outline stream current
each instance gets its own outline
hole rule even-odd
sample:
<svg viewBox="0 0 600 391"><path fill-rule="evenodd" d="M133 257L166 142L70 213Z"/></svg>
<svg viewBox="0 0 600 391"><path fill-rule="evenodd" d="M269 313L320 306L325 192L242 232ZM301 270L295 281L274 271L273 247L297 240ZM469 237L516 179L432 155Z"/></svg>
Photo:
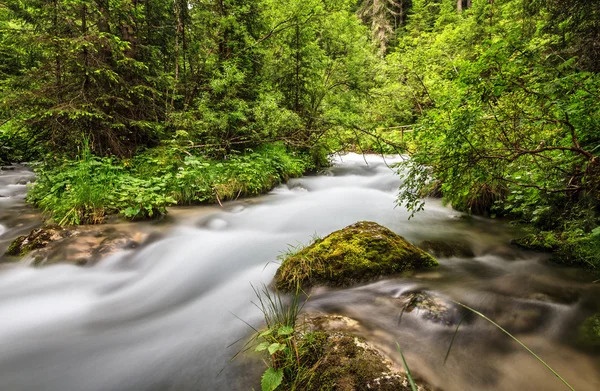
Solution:
<svg viewBox="0 0 600 391"><path fill-rule="evenodd" d="M578 348L574 339L577 326L599 306L600 288L586 271L549 265L544 254L522 251L509 244L519 231L505 222L462 215L434 199L428 199L424 210L408 221L409 212L395 204L400 178L388 167L400 158L353 155L341 156L327 173L292 180L261 197L227 203L220 207L173 208L168 218L154 223L129 223L132 229L152 229L152 240L136 249L119 252L88 268L64 264L33 268L27 260L0 264L0 391L221 390L259 390L260 362L248 360L227 361L243 347L239 342L252 333L246 322L261 327L261 312L251 303L256 299L251 285L270 284L277 267L277 256L290 246L309 243L313 234L323 236L360 220L376 221L417 244L425 240L459 241L469 246L475 257L439 257L440 267L406 276L389 278L345 289L317 288L305 307L307 311L349 316L359 322L355 330L397 361L396 342L400 343L413 373L435 388L447 391L482 390L563 390L567 388L543 366L508 337L483 320L471 315L461 326L446 364L444 357L455 328L429 319L418 311L402 312L402 298L409 292L420 292L465 303L500 323L545 360L578 391L600 390L600 352ZM25 183L33 177L25 167L0 173L0 250L4 251L12 239L41 224L39 215L24 203Z"/></svg>

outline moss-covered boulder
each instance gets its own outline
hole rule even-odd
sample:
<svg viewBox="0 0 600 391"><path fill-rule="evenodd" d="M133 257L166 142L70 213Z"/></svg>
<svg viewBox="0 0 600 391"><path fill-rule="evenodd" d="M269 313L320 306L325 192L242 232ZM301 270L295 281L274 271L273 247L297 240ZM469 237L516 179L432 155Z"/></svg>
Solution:
<svg viewBox="0 0 600 391"><path fill-rule="evenodd" d="M430 255L406 241L405 239L386 228L374 222L360 222L333 233L322 239L317 240L307 247L286 257L277 271L275 278L276 287L280 290L287 291L294 290L300 287L305 288L319 284L333 286L345 286L358 282L373 279L384 275L388 275L416 269L437 266L437 261Z"/></svg>
<svg viewBox="0 0 600 391"><path fill-rule="evenodd" d="M600 312L590 317L585 320L578 329L577 342L581 345L585 347L592 348L600 347Z"/></svg>

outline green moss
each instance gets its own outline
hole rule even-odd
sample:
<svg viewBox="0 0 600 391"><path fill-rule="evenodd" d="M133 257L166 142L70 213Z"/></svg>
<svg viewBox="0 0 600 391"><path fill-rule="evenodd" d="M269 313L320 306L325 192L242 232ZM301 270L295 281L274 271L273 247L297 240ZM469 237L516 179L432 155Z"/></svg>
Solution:
<svg viewBox="0 0 600 391"><path fill-rule="evenodd" d="M553 232L547 231L542 231L536 234L529 234L523 237L513 240L513 243L517 245L522 248L530 250L547 252L551 252L555 251L561 247L561 242Z"/></svg>
<svg viewBox="0 0 600 391"><path fill-rule="evenodd" d="M583 345L587 347L600 347L600 312L586 319L578 329L578 342Z"/></svg>
<svg viewBox="0 0 600 391"><path fill-rule="evenodd" d="M566 235L560 248L555 252L551 258L551 261L558 263L569 265L580 265L588 267L592 269L600 269L600 237L597 235L575 234Z"/></svg>
<svg viewBox="0 0 600 391"><path fill-rule="evenodd" d="M22 252L22 247L23 241L28 237L24 236L21 236L12 241L6 253L7 255L14 256L20 256L24 255Z"/></svg>
<svg viewBox="0 0 600 391"><path fill-rule="evenodd" d="M333 233L323 239L316 240L313 244L285 258L276 274L276 285L278 289L286 291L293 290L299 287L308 287L315 284L322 284L334 286L345 286L355 282L372 279L380 276L398 273L419 268L438 266L437 261L431 256L388 229L372 222L360 222Z"/></svg>
<svg viewBox="0 0 600 391"><path fill-rule="evenodd" d="M525 249L552 253L550 260L556 263L567 265L583 266L592 269L600 269L600 228L595 228L590 233L579 228L561 232L543 231L536 233L529 234L521 238L513 240L513 243Z"/></svg>
<svg viewBox="0 0 600 391"><path fill-rule="evenodd" d="M399 391L410 390L409 386L404 386L403 377L398 374L391 372L383 357L376 351L366 345L363 340L355 336L343 333L336 333L319 331L306 334L301 340L300 359L304 373L304 380L299 384L295 382L296 390L299 385L303 391L347 391L372 389L377 390L389 390ZM315 341L319 344L319 348L312 351L304 348L308 340ZM283 389L293 389L285 383Z"/></svg>
<svg viewBox="0 0 600 391"><path fill-rule="evenodd" d="M7 255L16 256L23 256L34 250L46 247L49 243L60 239L70 234L58 227L49 227L47 228L40 228L32 230L28 236L21 236L14 240L9 247L6 253Z"/></svg>

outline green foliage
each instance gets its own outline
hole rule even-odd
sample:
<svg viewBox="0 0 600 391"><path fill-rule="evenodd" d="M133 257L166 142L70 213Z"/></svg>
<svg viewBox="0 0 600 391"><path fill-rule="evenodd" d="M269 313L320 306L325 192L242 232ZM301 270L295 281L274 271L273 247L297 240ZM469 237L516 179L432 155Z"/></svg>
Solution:
<svg viewBox="0 0 600 391"><path fill-rule="evenodd" d="M253 287L259 303L255 304L263 313L267 328L263 332L258 332L254 339L256 352L268 352L269 358L269 365L262 377L261 385L263 390L275 390L283 383L287 386L296 382L303 374L305 370L300 361L300 357L304 352L304 346L300 341L300 336L296 329L297 318L304 305L300 297L300 292L296 292L289 301L278 294L270 291L268 287L264 286L260 289Z"/></svg>
<svg viewBox="0 0 600 391"><path fill-rule="evenodd" d="M588 266L598 263L589 259L594 247L585 237L599 224L600 193L598 147L600 140L597 130L600 123L600 77L591 64L590 57L597 56L579 44L597 34L591 21L598 12L598 6L585 2L544 1L531 4L517 0L492 1L472 1L472 9L457 14L448 0L437 7L428 1L415 1L404 32L399 33L398 48L387 57L386 73L395 77L380 90L398 98L390 103L381 100L376 110L394 115L406 123L414 122L413 153L401 172L405 176L398 201L414 211L420 210L424 204L420 198L434 182L438 186L445 200L460 210L493 216L509 215L559 238L571 255L561 257L566 263L579 262ZM565 16L564 6L577 13L579 26ZM571 238L577 229L584 230L577 240ZM581 32L583 36L575 37L575 32Z"/></svg>
<svg viewBox="0 0 600 391"><path fill-rule="evenodd" d="M590 347L596 347L600 346L600 314L596 314L589 317L582 323L578 329L578 340L583 346Z"/></svg>
<svg viewBox="0 0 600 391"><path fill-rule="evenodd" d="M149 150L129 160L120 160L113 158L101 158L94 155L85 146L78 160L49 161L36 169L39 178L28 194L28 200L52 216L53 220L60 225L101 223L106 215L118 213L129 219L153 218L166 214L168 205L210 202L221 202L242 196L257 195L292 177L297 177L314 167L308 155L289 151L282 145L265 145L257 150L234 156L224 161L216 161L199 156L189 155L178 149L160 148Z"/></svg>
<svg viewBox="0 0 600 391"><path fill-rule="evenodd" d="M268 368L264 373L261 379L261 387L262 391L274 391L282 383L283 379L283 370L281 369Z"/></svg>
<svg viewBox="0 0 600 391"><path fill-rule="evenodd" d="M165 186L158 178L143 179L132 177L114 158L100 158L91 154L89 148L84 148L79 158L73 161L67 160L59 162L57 166L41 166L36 169L39 178L28 194L28 200L52 216L53 220L60 225L93 224L101 223L107 214L121 213L126 217L133 219L152 217L166 213L166 206L175 203L172 198L164 194Z"/></svg>

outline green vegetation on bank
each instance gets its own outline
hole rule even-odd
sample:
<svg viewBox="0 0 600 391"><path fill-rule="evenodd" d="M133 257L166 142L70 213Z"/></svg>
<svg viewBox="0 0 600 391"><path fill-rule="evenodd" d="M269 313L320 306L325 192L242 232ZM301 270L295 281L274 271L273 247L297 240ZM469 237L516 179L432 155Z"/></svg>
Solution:
<svg viewBox="0 0 600 391"><path fill-rule="evenodd" d="M47 162L36 170L38 179L28 194L28 200L48 214L58 225L87 224L101 223L107 215L118 213L130 219L150 218L164 214L167 206L177 204L182 205L224 201L265 192L287 179L298 176L315 167L311 155L289 151L281 144L262 145L257 150L228 156L226 160L216 160L186 153L182 150L166 148L155 148L139 154L133 159L119 159L112 157L99 158L91 154L85 147L77 160L70 160Z"/></svg>
<svg viewBox="0 0 600 391"><path fill-rule="evenodd" d="M552 239L540 245L537 239L532 247L537 249L550 247L555 261L600 269L600 253L596 236L600 213L600 50L600 3L581 0L494 0L474 0L470 2L414 0L405 25L396 30L397 45L387 54L386 65L390 78L386 88L397 97L379 109L405 118L413 124L414 152L407 164L399 201L416 211L423 205L420 196L435 188L449 204L460 210L492 216L509 216L533 230L533 236Z"/></svg>
<svg viewBox="0 0 600 391"><path fill-rule="evenodd" d="M600 214L600 2L585 0L184 0L163 1L57 0L53 2L6 0L0 6L0 161L40 161L40 183L28 198L64 224L100 222L105 214L119 212L134 218L157 216L168 204L222 200L268 188L269 179L242 168L248 159L258 159L257 167L271 159L261 149L279 142L289 151L309 151L314 157L341 150L411 154L402 172L404 179L398 202L417 212L422 206L421 195L438 194L456 208L473 213L516 218L537 237L552 235L553 260L599 269L600 255L595 234ZM292 174L279 171L273 184Z"/></svg>

